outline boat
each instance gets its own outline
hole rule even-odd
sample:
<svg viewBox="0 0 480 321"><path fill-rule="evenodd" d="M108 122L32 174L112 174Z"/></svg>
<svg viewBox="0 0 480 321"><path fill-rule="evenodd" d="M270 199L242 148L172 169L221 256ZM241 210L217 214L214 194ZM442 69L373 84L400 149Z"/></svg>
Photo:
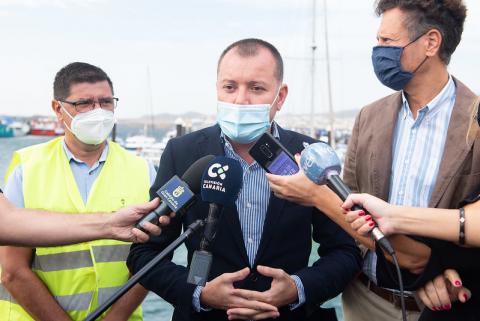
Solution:
<svg viewBox="0 0 480 321"><path fill-rule="evenodd" d="M158 169L160 158L166 145L162 143L157 143L154 137L142 135L133 136L127 137L123 145L124 148L138 156L143 158L150 162Z"/></svg>
<svg viewBox="0 0 480 321"><path fill-rule="evenodd" d="M15 121L8 125L8 127L12 129L14 137L23 136L27 135L30 131L30 126L26 123L18 121Z"/></svg>
<svg viewBox="0 0 480 321"><path fill-rule="evenodd" d="M8 127L8 125L0 121L0 138L4 138L13 137L14 135L13 131L12 129Z"/></svg>
<svg viewBox="0 0 480 321"><path fill-rule="evenodd" d="M155 143L155 138L150 136L144 135L137 135L133 136L127 137L124 143L123 147L128 150L137 154L143 149L147 147L149 147Z"/></svg>
<svg viewBox="0 0 480 321"><path fill-rule="evenodd" d="M167 144L170 139L176 136L176 130L172 130L167 132L160 142L157 142L155 138L150 136L144 135L138 135L127 137L125 141L122 146L127 150L145 159L153 164L157 168L158 168L161 156Z"/></svg>
<svg viewBox="0 0 480 321"><path fill-rule="evenodd" d="M59 136L64 134L64 130L61 124L58 120L50 118L37 118L39 119L32 120L30 124L30 135L39 136Z"/></svg>
<svg viewBox="0 0 480 321"><path fill-rule="evenodd" d="M0 137L13 137L22 136L27 135L30 129L29 125L24 122L16 120L15 120L11 117L6 116L0 118Z"/></svg>

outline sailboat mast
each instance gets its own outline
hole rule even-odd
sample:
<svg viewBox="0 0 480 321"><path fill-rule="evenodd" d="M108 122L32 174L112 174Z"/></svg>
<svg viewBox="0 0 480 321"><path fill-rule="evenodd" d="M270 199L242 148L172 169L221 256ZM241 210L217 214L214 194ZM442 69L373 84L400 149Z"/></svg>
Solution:
<svg viewBox="0 0 480 321"><path fill-rule="evenodd" d="M329 110L330 130L330 136L329 142L332 147L335 147L335 116L333 108L332 99L331 81L330 66L329 38L328 37L328 21L327 4L327 0L323 0L324 22L324 37L325 49L326 65L327 87L327 97Z"/></svg>
<svg viewBox="0 0 480 321"><path fill-rule="evenodd" d="M150 126L151 134L153 134L154 128L154 122L153 103L152 93L151 82L150 69L148 65L147 66L147 103L149 108L150 118ZM144 133L145 136L148 136L148 132Z"/></svg>
<svg viewBox="0 0 480 321"><path fill-rule="evenodd" d="M312 0L312 43L311 48L312 52L311 61L311 97L310 120L310 136L315 138L315 123L314 119L315 107L315 61L316 57L315 56L315 52L317 48L316 43L316 0Z"/></svg>

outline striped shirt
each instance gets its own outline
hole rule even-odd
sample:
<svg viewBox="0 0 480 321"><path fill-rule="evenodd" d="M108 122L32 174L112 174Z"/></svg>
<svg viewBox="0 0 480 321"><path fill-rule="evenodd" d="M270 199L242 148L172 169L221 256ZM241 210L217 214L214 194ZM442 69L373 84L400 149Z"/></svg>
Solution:
<svg viewBox="0 0 480 321"><path fill-rule="evenodd" d="M225 156L239 161L243 171L243 184L237 199L236 204L243 236L244 243L249 260L250 266L254 266L255 257L260 244L271 191L268 181L265 175L265 170L255 161L250 165L235 152L229 141L222 137L225 143L224 148ZM279 138L278 131L275 125L273 132L274 137Z"/></svg>
<svg viewBox="0 0 480 321"><path fill-rule="evenodd" d="M271 193L271 190L263 168L255 161L250 165L236 153L231 145L222 132L221 137L224 144L224 148L225 156L236 160L240 162L243 172L243 184L236 202L237 209L244 242L249 261L251 267L254 265L256 254L259 247ZM306 299L302 282L298 276L293 275L291 276L295 283L298 291L298 302L290 305L291 309L295 309L304 303ZM193 305L197 311L204 310L200 305L199 299L202 287L198 286L194 291L193 300ZM275 121L272 126L272 133L275 138L279 139L278 129Z"/></svg>
<svg viewBox="0 0 480 321"><path fill-rule="evenodd" d="M392 155L392 174L390 184L389 203L393 204L420 207L428 207L436 181L444 150L451 115L454 106L456 95L456 86L450 75L448 82L438 95L424 107L419 110L416 119L414 118L404 93L402 93L403 105L399 112L393 138ZM376 257L373 252L369 252L364 263L364 272L376 283Z"/></svg>

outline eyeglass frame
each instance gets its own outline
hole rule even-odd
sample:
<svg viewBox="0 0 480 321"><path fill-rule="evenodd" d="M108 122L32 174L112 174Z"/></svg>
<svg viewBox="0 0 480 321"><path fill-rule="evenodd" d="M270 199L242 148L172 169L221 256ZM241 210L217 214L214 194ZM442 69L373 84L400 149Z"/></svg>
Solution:
<svg viewBox="0 0 480 321"><path fill-rule="evenodd" d="M119 98L115 97L110 97L101 99L112 99L113 101L113 108L109 109L102 107L102 103L100 100L96 100L90 99L86 100L70 101L57 99L58 102L62 103L66 103L72 105L77 113L85 113L95 109L95 106L98 104L99 107L106 110L113 111L117 108L117 103L118 105ZM84 104L88 102L91 104L87 110L83 111L79 111L77 108L79 104Z"/></svg>

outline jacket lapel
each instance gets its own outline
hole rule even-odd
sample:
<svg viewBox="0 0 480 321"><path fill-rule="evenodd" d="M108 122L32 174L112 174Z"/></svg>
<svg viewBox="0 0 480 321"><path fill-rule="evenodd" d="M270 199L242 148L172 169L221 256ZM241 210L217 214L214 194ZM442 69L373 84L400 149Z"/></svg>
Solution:
<svg viewBox="0 0 480 321"><path fill-rule="evenodd" d="M455 102L450 120L443 156L430 202L429 207L437 207L449 184L463 163L472 147L474 140L469 140L467 144L466 136L471 121L470 117L472 109L476 96L461 82L454 78L456 86L456 97Z"/></svg>
<svg viewBox="0 0 480 321"><path fill-rule="evenodd" d="M373 194L378 197L384 200L388 200L390 187L392 160L393 162L392 154L393 136L399 112L402 105L402 96L400 92L390 96L389 100L385 102L385 109L378 117L382 117L382 120L376 122L378 127L377 132L373 135L372 148L372 152L370 160L371 165L370 170L372 174Z"/></svg>
<svg viewBox="0 0 480 321"><path fill-rule="evenodd" d="M271 193L264 223L262 235L259 247L256 254L254 266L256 266L259 260L263 254L266 249L275 229L275 225L284 213L283 209L286 203L286 201L282 199L278 198ZM294 146L290 144L293 137L289 133L278 126L277 126L279 133L281 143L289 150L292 151Z"/></svg>
<svg viewBox="0 0 480 321"><path fill-rule="evenodd" d="M213 127L207 128L199 138L197 142L197 154L198 158L206 155L225 156L224 144L222 140L220 128L218 125L214 125ZM249 261L244 242L238 212L236 209L225 207L222 212L222 215L226 221L231 231L231 235L233 238L234 242L237 246L241 255L247 266L249 266Z"/></svg>

